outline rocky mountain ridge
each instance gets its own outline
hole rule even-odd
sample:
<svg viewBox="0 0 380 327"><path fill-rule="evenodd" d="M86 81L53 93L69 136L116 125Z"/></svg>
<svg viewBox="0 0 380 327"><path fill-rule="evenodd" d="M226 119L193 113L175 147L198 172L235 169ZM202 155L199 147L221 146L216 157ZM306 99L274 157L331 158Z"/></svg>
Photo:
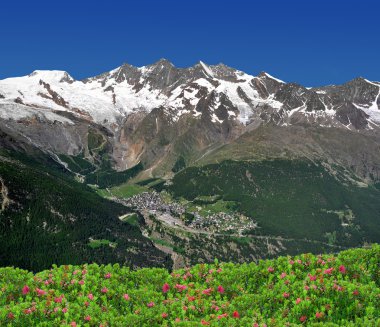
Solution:
<svg viewBox="0 0 380 327"><path fill-rule="evenodd" d="M293 116L313 116L316 121L321 116L331 116L343 125L359 129L369 127L379 120L378 112L380 103L380 83L369 81L363 78L357 78L342 85L313 88L307 88L295 83L285 83L264 72L255 77L221 64L209 66L202 62L188 68L177 68L167 60L162 59L152 65L137 67L125 64L109 72L80 81L75 80L65 71L35 71L27 76L0 80L1 106L14 102L38 109L48 108L58 111L69 111L80 117L105 125L114 123L122 116L126 116L139 110L149 112L155 108L163 107L172 113L174 119L186 113L191 113L196 117L208 112L214 122L221 123L226 119L234 119L247 125L259 117L263 117L262 113L271 108L282 117L283 123L297 123ZM6 114L2 109L2 117L6 119ZM10 109L9 116L13 117Z"/></svg>
<svg viewBox="0 0 380 327"><path fill-rule="evenodd" d="M56 154L81 155L91 159L88 143L89 131L93 131L105 141L114 169L123 170L142 162L149 176L169 172L179 157L184 157L188 163L193 163L219 147L239 139L243 135L265 125L325 128L336 128L377 138L380 121L380 83L357 78L344 84L313 88L307 88L296 83L286 83L264 72L255 77L222 64L208 65L202 62L188 68L178 68L164 58L151 65L138 67L125 64L109 72L80 81L75 80L65 71L36 71L25 77L11 78L0 80L0 128L15 139L21 139L43 150Z"/></svg>

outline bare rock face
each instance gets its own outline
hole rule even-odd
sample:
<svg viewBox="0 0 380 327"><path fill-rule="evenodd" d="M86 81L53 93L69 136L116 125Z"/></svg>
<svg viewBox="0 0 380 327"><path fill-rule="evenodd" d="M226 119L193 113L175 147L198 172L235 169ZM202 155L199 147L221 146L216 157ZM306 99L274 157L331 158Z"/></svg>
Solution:
<svg viewBox="0 0 380 327"><path fill-rule="evenodd" d="M140 68L125 64L109 72L80 81L75 80L65 71L36 71L25 77L7 79L0 81L0 128L6 133L23 142L28 142L42 150L53 154L82 155L90 160L94 160L89 149L88 135L93 131L107 143L106 150L115 170L123 170L142 162L149 175L160 174L170 171L179 156L184 157L187 164L193 164L210 155L217 149L233 142L246 133L267 125L285 129L291 126L306 128L329 128L378 138L380 122L380 83L358 78L341 85L312 88L307 88L296 83L286 83L264 72L255 77L222 64L208 65L202 62L187 68L178 68L163 58L155 63ZM306 155L314 154L317 145L313 143ZM300 137L295 137L301 143L305 141Z"/></svg>
<svg viewBox="0 0 380 327"><path fill-rule="evenodd" d="M367 119L370 117L363 110L359 109L349 102L344 102L339 106L337 106L336 114L335 117L346 126L352 125L354 128L359 130L364 128L367 127Z"/></svg>
<svg viewBox="0 0 380 327"><path fill-rule="evenodd" d="M275 99L283 104L283 108L286 110L290 110L301 107L306 103L310 95L307 89L300 85L295 83L290 83L282 86L278 92L276 92Z"/></svg>

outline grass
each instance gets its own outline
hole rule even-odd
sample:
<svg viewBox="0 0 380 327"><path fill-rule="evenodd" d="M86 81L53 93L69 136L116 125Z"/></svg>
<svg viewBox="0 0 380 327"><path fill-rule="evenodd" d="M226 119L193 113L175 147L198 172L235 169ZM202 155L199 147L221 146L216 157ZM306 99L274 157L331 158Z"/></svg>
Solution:
<svg viewBox="0 0 380 327"><path fill-rule="evenodd" d="M104 198L109 198L113 195L106 189L100 189L96 186L98 185L93 185L89 184L88 186L92 188L98 195Z"/></svg>
<svg viewBox="0 0 380 327"><path fill-rule="evenodd" d="M141 193L146 192L150 189L149 188L145 186L141 186L136 184L130 184L126 183L121 185L112 187L110 191L114 196L122 198L127 198Z"/></svg>
<svg viewBox="0 0 380 327"><path fill-rule="evenodd" d="M139 218L138 214L134 213L131 213L121 216L121 220L124 222L126 222L133 226L139 226Z"/></svg>
<svg viewBox="0 0 380 327"><path fill-rule="evenodd" d="M112 242L108 240L104 239L97 240L93 239L92 238L88 244L89 247L93 249L96 249L101 247L104 246L116 247L117 245L117 243L116 242Z"/></svg>

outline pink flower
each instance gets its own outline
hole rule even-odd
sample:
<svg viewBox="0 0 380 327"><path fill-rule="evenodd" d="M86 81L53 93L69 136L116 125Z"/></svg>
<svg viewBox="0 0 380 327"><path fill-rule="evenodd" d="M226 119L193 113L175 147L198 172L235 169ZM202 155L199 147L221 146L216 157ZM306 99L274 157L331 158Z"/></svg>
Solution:
<svg viewBox="0 0 380 327"><path fill-rule="evenodd" d="M168 283L165 283L162 287L162 291L163 293L167 293L170 289L170 287Z"/></svg>
<svg viewBox="0 0 380 327"><path fill-rule="evenodd" d="M84 304L87 308L89 306L89 302L87 301L85 301Z"/></svg>
<svg viewBox="0 0 380 327"><path fill-rule="evenodd" d="M201 292L205 295L210 295L212 291L212 288L209 288L204 290Z"/></svg>
<svg viewBox="0 0 380 327"><path fill-rule="evenodd" d="M94 297L92 293L91 292L88 296L89 299L92 300L94 299Z"/></svg>
<svg viewBox="0 0 380 327"><path fill-rule="evenodd" d="M75 321L74 321L72 322L71 322L70 326L72 327L76 327L77 325Z"/></svg>
<svg viewBox="0 0 380 327"><path fill-rule="evenodd" d="M225 290L224 289L220 284L217 288L217 291L221 294L223 294Z"/></svg>
<svg viewBox="0 0 380 327"><path fill-rule="evenodd" d="M195 296L187 296L188 301L191 302L195 300L196 299Z"/></svg>
<svg viewBox="0 0 380 327"><path fill-rule="evenodd" d="M63 314L64 313L67 313L68 309L66 307L62 309Z"/></svg>
<svg viewBox="0 0 380 327"><path fill-rule="evenodd" d="M309 290L310 289L308 285L305 285L304 288L305 290Z"/></svg>
<svg viewBox="0 0 380 327"><path fill-rule="evenodd" d="M62 303L63 296L62 295L59 297L55 297L54 300L55 303Z"/></svg>
<svg viewBox="0 0 380 327"><path fill-rule="evenodd" d="M130 298L131 297L127 294L125 294L124 293L123 298L128 301Z"/></svg>
<svg viewBox="0 0 380 327"><path fill-rule="evenodd" d="M105 287L101 289L102 294L103 293L107 293L108 291L109 290Z"/></svg>
<svg viewBox="0 0 380 327"><path fill-rule="evenodd" d="M290 294L285 292L283 294L284 299L285 298L289 298Z"/></svg>
<svg viewBox="0 0 380 327"><path fill-rule="evenodd" d="M284 271L280 276L281 279L285 278L287 275Z"/></svg>
<svg viewBox="0 0 380 327"><path fill-rule="evenodd" d="M233 317L236 318L240 318L240 313L239 315L238 311L234 311L233 313Z"/></svg>
<svg viewBox="0 0 380 327"><path fill-rule="evenodd" d="M324 271L324 274L332 274L332 273L334 269L333 267L329 268Z"/></svg>
<svg viewBox="0 0 380 327"><path fill-rule="evenodd" d="M307 319L308 318L304 315L299 318L300 322L305 322Z"/></svg>
<svg viewBox="0 0 380 327"><path fill-rule="evenodd" d="M351 293L356 296L359 295L359 291L357 290L355 290Z"/></svg>
<svg viewBox="0 0 380 327"><path fill-rule="evenodd" d="M25 309L24 312L24 314L28 315L32 313L32 310L30 309Z"/></svg>
<svg viewBox="0 0 380 327"><path fill-rule="evenodd" d="M343 274L347 273L346 272L346 269L344 265L342 265L339 267L339 271Z"/></svg>
<svg viewBox="0 0 380 327"><path fill-rule="evenodd" d="M26 284L22 289L22 294L25 295L29 293L30 289Z"/></svg>
<svg viewBox="0 0 380 327"><path fill-rule="evenodd" d="M321 312L316 312L316 315L315 315L317 319L319 319L323 318L323 313Z"/></svg>
<svg viewBox="0 0 380 327"><path fill-rule="evenodd" d="M268 267L267 271L268 269L268 273L269 271L270 273L274 272L274 268L272 267Z"/></svg>
<svg viewBox="0 0 380 327"><path fill-rule="evenodd" d="M168 316L168 314L167 313L163 313L161 314L162 318L167 318Z"/></svg>
<svg viewBox="0 0 380 327"><path fill-rule="evenodd" d="M54 308L54 312L58 312L60 308L56 307Z"/></svg>
<svg viewBox="0 0 380 327"><path fill-rule="evenodd" d="M81 285L84 285L84 280L80 280L78 283Z"/></svg>
<svg viewBox="0 0 380 327"><path fill-rule="evenodd" d="M15 316L14 315L12 312L9 312L7 316L9 318L7 319L13 320Z"/></svg>
<svg viewBox="0 0 380 327"><path fill-rule="evenodd" d="M106 273L104 277L106 279L110 279L111 277L111 273Z"/></svg>
<svg viewBox="0 0 380 327"><path fill-rule="evenodd" d="M229 316L228 315L227 313L223 313L225 314L218 315L217 318L220 319L221 319Z"/></svg>
<svg viewBox="0 0 380 327"><path fill-rule="evenodd" d="M36 291L38 296L42 296L46 294L46 291L42 290L43 289L36 288Z"/></svg>
<svg viewBox="0 0 380 327"><path fill-rule="evenodd" d="M315 281L317 278L317 276L313 275L309 275L310 282L311 281Z"/></svg>
<svg viewBox="0 0 380 327"><path fill-rule="evenodd" d="M201 322L202 325L210 325L210 322L208 322L202 319Z"/></svg>
<svg viewBox="0 0 380 327"><path fill-rule="evenodd" d="M298 304L302 301L301 298L297 298L296 300L296 304Z"/></svg>
<svg viewBox="0 0 380 327"><path fill-rule="evenodd" d="M149 302L149 303L146 305L150 308L155 306L154 302Z"/></svg>
<svg viewBox="0 0 380 327"><path fill-rule="evenodd" d="M175 287L179 292L181 292L187 289L187 286L185 285L176 284Z"/></svg>
<svg viewBox="0 0 380 327"><path fill-rule="evenodd" d="M83 319L86 321L90 321L91 320L91 316L87 315L89 316L87 316Z"/></svg>

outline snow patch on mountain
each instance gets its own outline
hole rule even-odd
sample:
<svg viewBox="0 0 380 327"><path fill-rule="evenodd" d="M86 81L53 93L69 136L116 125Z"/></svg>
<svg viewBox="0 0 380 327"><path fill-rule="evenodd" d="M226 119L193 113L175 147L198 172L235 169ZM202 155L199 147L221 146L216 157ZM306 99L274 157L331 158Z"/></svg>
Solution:
<svg viewBox="0 0 380 327"><path fill-rule="evenodd" d="M42 110L28 106L23 105L9 102L5 101L0 101L0 118L6 120L14 120L16 121L24 119L31 119L35 118L36 119L54 122L59 122L65 124L74 125L73 121L67 118L53 112L49 110Z"/></svg>
<svg viewBox="0 0 380 327"><path fill-rule="evenodd" d="M209 77L214 78L214 75L212 71L206 64L201 61L199 62L205 72Z"/></svg>
<svg viewBox="0 0 380 327"><path fill-rule="evenodd" d="M64 123L71 123L54 112L66 111L80 118L106 126L115 126L131 113L138 111L149 112L158 107L177 121L182 115L190 114L197 118L208 112L213 122L221 122L221 114L216 115L215 111L224 106L228 113L225 119L235 119L242 124L248 124L254 119L261 119L262 109L272 111L281 117L289 117L303 115L309 120L316 119L321 125L324 118L329 121L335 117L337 105L332 102L329 92L336 92L333 85L332 89L326 88L306 89L296 84L287 84L283 81L263 72L257 77L239 71L221 64L210 66L201 61L193 67L185 68L177 68L167 60L161 59L156 64L140 67L135 67L125 64L101 75L81 81L74 80L67 72L58 70L50 71L37 70L27 76L0 80L0 117L12 117L16 119L38 114L43 118ZM376 99L372 102L374 94L372 89L371 104L363 100L360 105L353 104L369 115L372 122L380 122L378 103L380 95L380 83L364 80L369 84L377 86L379 90ZM281 96L275 94L282 91ZM319 109L323 104L324 110Z"/></svg>
<svg viewBox="0 0 380 327"><path fill-rule="evenodd" d="M285 84L285 82L277 78L276 78L269 74L265 72L264 74L269 78L274 80L282 84Z"/></svg>

